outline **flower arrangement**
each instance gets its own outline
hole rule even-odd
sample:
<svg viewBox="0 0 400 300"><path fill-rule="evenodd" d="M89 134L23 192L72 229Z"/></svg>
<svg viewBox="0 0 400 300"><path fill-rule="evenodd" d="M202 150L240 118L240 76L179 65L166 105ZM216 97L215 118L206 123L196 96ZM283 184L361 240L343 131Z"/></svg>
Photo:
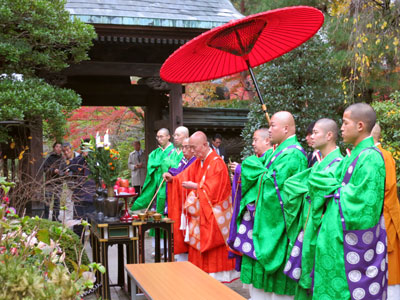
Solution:
<svg viewBox="0 0 400 300"><path fill-rule="evenodd" d="M104 137L104 143L100 142L98 137L96 137L96 141L92 136L89 145L85 145L89 148L89 153L87 157L87 162L91 173L89 177L95 180L98 185L102 180L107 187L113 187L119 176L120 168L120 155L118 151L114 149L111 149L108 140L108 132Z"/></svg>
<svg viewBox="0 0 400 300"><path fill-rule="evenodd" d="M86 290L93 287L95 271L105 273L105 268L99 264L93 263L86 265L81 264L83 251L78 256L78 260L73 262L73 268L71 272L66 265L66 261L71 259L60 245L59 241L66 233L68 229L62 225L53 226L49 228L41 228L37 226L30 226L31 221L40 222L40 218L19 217L9 206L7 194L13 184L6 181L4 177L0 177L0 280L3 284L0 293L0 299L81 299L81 295ZM90 225L81 223L86 228Z"/></svg>

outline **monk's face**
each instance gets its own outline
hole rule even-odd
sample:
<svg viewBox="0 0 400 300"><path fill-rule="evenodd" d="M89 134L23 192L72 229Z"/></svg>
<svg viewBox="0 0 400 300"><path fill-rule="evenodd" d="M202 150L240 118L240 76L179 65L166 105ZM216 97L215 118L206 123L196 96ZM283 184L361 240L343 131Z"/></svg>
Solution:
<svg viewBox="0 0 400 300"><path fill-rule="evenodd" d="M311 136L311 145L314 149L318 149L319 150L325 146L328 142L327 134L322 126L317 123L316 123L313 129L313 132Z"/></svg>
<svg viewBox="0 0 400 300"><path fill-rule="evenodd" d="M182 144L182 150L184 157L188 160L192 158L194 154L193 155L193 151L190 147L189 143L189 139L184 139L184 140Z"/></svg>
<svg viewBox="0 0 400 300"><path fill-rule="evenodd" d="M205 141L201 139L193 137L192 136L189 140L190 147L197 158L204 159L209 151L209 147L207 141Z"/></svg>
<svg viewBox="0 0 400 300"><path fill-rule="evenodd" d="M262 155L270 148L269 143L269 139L262 136L259 131L255 131L253 135L253 140L252 144L254 151L257 156L261 156Z"/></svg>
<svg viewBox="0 0 400 300"><path fill-rule="evenodd" d="M173 136L174 140L174 142L175 146L179 147L183 145L183 141L186 137L184 133L179 131L180 130L176 130Z"/></svg>
<svg viewBox="0 0 400 300"><path fill-rule="evenodd" d="M359 133L357 129L357 122L352 119L351 116L351 111L345 111L343 115L343 123L341 127L341 131L343 139L344 142L347 143L354 144L357 139L359 135Z"/></svg>
<svg viewBox="0 0 400 300"><path fill-rule="evenodd" d="M287 127L286 129L286 127L281 120L274 115L271 119L271 123L269 129L270 138L270 142L273 144L279 144L283 141L285 140Z"/></svg>
<svg viewBox="0 0 400 300"><path fill-rule="evenodd" d="M160 146L164 148L169 142L171 136L164 131L158 131L157 134L156 139Z"/></svg>

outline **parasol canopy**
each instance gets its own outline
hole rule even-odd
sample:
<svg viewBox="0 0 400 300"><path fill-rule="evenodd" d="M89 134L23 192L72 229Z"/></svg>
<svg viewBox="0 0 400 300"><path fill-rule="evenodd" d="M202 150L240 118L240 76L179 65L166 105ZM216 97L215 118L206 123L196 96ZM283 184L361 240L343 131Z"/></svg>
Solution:
<svg viewBox="0 0 400 300"><path fill-rule="evenodd" d="M324 16L318 9L306 6L297 6L273 10L252 15L228 23L205 32L187 43L174 52L165 62L161 68L160 75L163 80L172 83L189 83L210 80L234 74L248 69L255 84L257 92L265 113L266 109L253 73L252 68L274 59L294 49L312 37L323 24Z"/></svg>

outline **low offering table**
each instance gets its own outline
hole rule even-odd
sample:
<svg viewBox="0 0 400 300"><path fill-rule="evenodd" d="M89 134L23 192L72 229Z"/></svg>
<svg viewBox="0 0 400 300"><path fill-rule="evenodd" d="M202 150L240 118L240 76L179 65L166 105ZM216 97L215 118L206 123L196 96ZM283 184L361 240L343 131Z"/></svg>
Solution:
<svg viewBox="0 0 400 300"><path fill-rule="evenodd" d="M139 294L131 293L131 300L137 300L145 299L158 300L172 299L175 300L222 300L226 299L233 300L246 300L244 298L197 267L189 262L168 262L170 263L148 264L128 264L125 267L131 280L132 291L136 291L136 286L140 288L144 294Z"/></svg>

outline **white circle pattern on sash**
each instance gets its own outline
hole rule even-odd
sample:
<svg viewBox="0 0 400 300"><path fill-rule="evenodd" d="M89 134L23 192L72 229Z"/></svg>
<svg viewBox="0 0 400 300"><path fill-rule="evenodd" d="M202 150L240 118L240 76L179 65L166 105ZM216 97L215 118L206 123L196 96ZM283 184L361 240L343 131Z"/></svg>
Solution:
<svg viewBox="0 0 400 300"><path fill-rule="evenodd" d="M228 201L224 201L222 205L224 209L227 209L229 205Z"/></svg>
<svg viewBox="0 0 400 300"><path fill-rule="evenodd" d="M292 266L290 261L287 261L287 262L284 268L284 272L288 272L291 268Z"/></svg>
<svg viewBox="0 0 400 300"><path fill-rule="evenodd" d="M200 242L198 242L196 246L197 249L200 250Z"/></svg>
<svg viewBox="0 0 400 300"><path fill-rule="evenodd" d="M231 212L228 211L225 215L225 216L228 220L231 219L232 215Z"/></svg>
<svg viewBox="0 0 400 300"><path fill-rule="evenodd" d="M373 259L374 255L374 253L375 253L373 249L371 249L367 250L364 254L364 257L365 261L369 262Z"/></svg>
<svg viewBox="0 0 400 300"><path fill-rule="evenodd" d="M362 236L362 239L364 243L368 245L372 243L374 237L373 232L369 231L365 232Z"/></svg>
<svg viewBox="0 0 400 300"><path fill-rule="evenodd" d="M222 230L222 234L225 235L229 233L229 229L227 227L223 227Z"/></svg>
<svg viewBox="0 0 400 300"><path fill-rule="evenodd" d="M191 206L190 205L188 209L190 214L194 215L196 212L196 211L195 207Z"/></svg>
<svg viewBox="0 0 400 300"><path fill-rule="evenodd" d="M385 248L384 244L380 241L378 241L376 248L376 253L378 254L382 254L384 252Z"/></svg>
<svg viewBox="0 0 400 300"><path fill-rule="evenodd" d="M381 218L380 223L381 229L385 229L385 223L384 218Z"/></svg>
<svg viewBox="0 0 400 300"><path fill-rule="evenodd" d="M383 276L382 281L382 288L385 284L386 278L384 277L386 276Z"/></svg>
<svg viewBox="0 0 400 300"><path fill-rule="evenodd" d="M245 233L247 229L245 225L243 224L242 223L239 227L238 232L240 234L244 234Z"/></svg>
<svg viewBox="0 0 400 300"><path fill-rule="evenodd" d="M351 264L356 264L358 263L360 259L359 255L355 252L349 252L348 254L347 252L346 258L347 262Z"/></svg>
<svg viewBox="0 0 400 300"><path fill-rule="evenodd" d="M240 238L238 237L236 237L234 243L234 247L236 248L240 246L241 242Z"/></svg>
<svg viewBox="0 0 400 300"><path fill-rule="evenodd" d="M194 245L196 241L194 237L191 237L190 240L190 244L193 245Z"/></svg>
<svg viewBox="0 0 400 300"><path fill-rule="evenodd" d="M252 249L252 247L250 243L246 242L244 244L243 242L242 249L245 253L246 253L250 252Z"/></svg>
<svg viewBox="0 0 400 300"><path fill-rule="evenodd" d="M256 258L257 257L255 251L255 249L253 252L253 256Z"/></svg>
<svg viewBox="0 0 400 300"><path fill-rule="evenodd" d="M248 211L246 211L243 216L243 219L246 221L250 221L251 217L250 212Z"/></svg>
<svg viewBox="0 0 400 300"><path fill-rule="evenodd" d="M225 217L224 216L220 216L218 219L218 223L221 225L225 223Z"/></svg>
<svg viewBox="0 0 400 300"><path fill-rule="evenodd" d="M196 205L197 210L201 209L200 208L200 202L198 201L197 200Z"/></svg>
<svg viewBox="0 0 400 300"><path fill-rule="evenodd" d="M353 282L357 282L360 281L361 277L361 272L357 270L353 270L349 272L348 277L349 275L349 280Z"/></svg>
<svg viewBox="0 0 400 300"><path fill-rule="evenodd" d="M200 234L200 230L199 226L197 226L194 228L194 232L193 230L194 234L198 235L196 234Z"/></svg>
<svg viewBox="0 0 400 300"><path fill-rule="evenodd" d="M369 266L366 271L366 275L367 277L372 278L376 277L378 274L378 268L375 266Z"/></svg>
<svg viewBox="0 0 400 300"><path fill-rule="evenodd" d="M221 207L218 205L217 205L213 207L214 210L219 213L220 211L221 213Z"/></svg>
<svg viewBox="0 0 400 300"><path fill-rule="evenodd" d="M373 283L369 286L369 291L371 295L375 295L379 293L380 289L380 287L379 283L375 282Z"/></svg>
<svg viewBox="0 0 400 300"><path fill-rule="evenodd" d="M299 247L295 245L292 249L291 254L292 257L298 257L300 253L300 249Z"/></svg>
<svg viewBox="0 0 400 300"><path fill-rule="evenodd" d="M352 246L357 244L358 243L358 239L356 234L352 233L347 233L345 236L345 240L347 244L352 245Z"/></svg>
<svg viewBox="0 0 400 300"><path fill-rule="evenodd" d="M304 235L304 231L302 231L299 233L298 240L301 242L303 242Z"/></svg>
<svg viewBox="0 0 400 300"><path fill-rule="evenodd" d="M300 278L301 274L301 269L299 268L295 268L292 272L292 274L293 278L298 279Z"/></svg>
<svg viewBox="0 0 400 300"><path fill-rule="evenodd" d="M354 167L352 165L348 168L347 173L351 174L353 171Z"/></svg>
<svg viewBox="0 0 400 300"><path fill-rule="evenodd" d="M253 230L252 229L248 231L247 234L248 238L252 240L253 238Z"/></svg>
<svg viewBox="0 0 400 300"><path fill-rule="evenodd" d="M360 300L364 298L366 293L364 292L366 291L362 288L356 288L355 290L354 288L353 294L353 298L357 300Z"/></svg>
<svg viewBox="0 0 400 300"><path fill-rule="evenodd" d="M384 258L381 262L380 267L381 271L384 272L386 268L386 261Z"/></svg>

